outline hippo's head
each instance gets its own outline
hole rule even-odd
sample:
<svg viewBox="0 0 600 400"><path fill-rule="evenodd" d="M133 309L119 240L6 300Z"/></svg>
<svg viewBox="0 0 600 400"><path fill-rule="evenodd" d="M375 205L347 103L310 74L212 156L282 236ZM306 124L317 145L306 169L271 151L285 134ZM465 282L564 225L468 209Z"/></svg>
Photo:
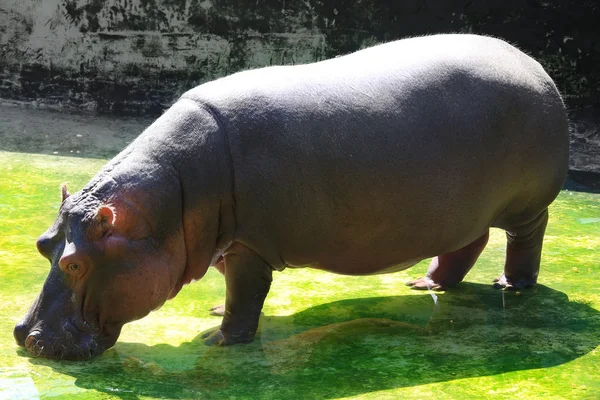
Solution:
<svg viewBox="0 0 600 400"><path fill-rule="evenodd" d="M34 356L63 359L87 359L100 354L115 343L124 324L143 317L175 295L181 287L186 255L182 229L156 225L139 201L121 198L107 203L88 193L81 192L71 197L63 186L63 201L55 223L36 241L39 252L50 261L51 269L40 294L23 320L15 327L14 335L18 344L25 347ZM181 208L173 204L174 213L181 213Z"/></svg>

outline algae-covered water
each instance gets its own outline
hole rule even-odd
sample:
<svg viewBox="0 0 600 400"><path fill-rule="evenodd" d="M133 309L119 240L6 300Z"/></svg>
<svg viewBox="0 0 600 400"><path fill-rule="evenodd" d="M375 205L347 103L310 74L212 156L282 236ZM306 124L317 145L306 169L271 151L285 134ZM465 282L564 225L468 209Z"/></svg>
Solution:
<svg viewBox="0 0 600 400"><path fill-rule="evenodd" d="M501 273L505 246L504 233L495 230L484 253L464 283L453 290L436 294L412 291L403 282L425 273L427 261L400 273L367 277L345 277L308 269L277 272L262 315L260 332L254 344L220 348L204 347L198 335L220 324L220 318L210 316L207 309L224 301L224 280L212 269L204 279L184 288L176 298L142 320L126 325L116 346L91 362L67 362L31 358L13 342L12 330L39 292L50 266L35 250L35 240L54 219L60 203L59 185L66 180L73 192L81 187L107 160L0 152L0 399L46 398L67 399L223 398L278 399L362 398L367 399L427 398L446 399L484 398L559 399L600 399L600 194L563 191L552 207L538 287L520 292L506 292L493 289L490 281Z"/></svg>

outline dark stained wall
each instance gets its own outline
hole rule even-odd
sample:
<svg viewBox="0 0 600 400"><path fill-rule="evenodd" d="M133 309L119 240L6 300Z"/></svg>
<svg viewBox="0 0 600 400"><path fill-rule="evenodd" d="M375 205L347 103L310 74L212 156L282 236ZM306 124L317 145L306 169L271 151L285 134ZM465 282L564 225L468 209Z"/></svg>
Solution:
<svg viewBox="0 0 600 400"><path fill-rule="evenodd" d="M306 63L350 52L375 43L410 36L440 32L472 32L498 36L518 45L542 62L557 82L573 109L600 103L600 6L598 0L386 0L20 0L3 0L0 4L0 98L118 113L158 113L183 91L197 84L243 69L278 64Z"/></svg>

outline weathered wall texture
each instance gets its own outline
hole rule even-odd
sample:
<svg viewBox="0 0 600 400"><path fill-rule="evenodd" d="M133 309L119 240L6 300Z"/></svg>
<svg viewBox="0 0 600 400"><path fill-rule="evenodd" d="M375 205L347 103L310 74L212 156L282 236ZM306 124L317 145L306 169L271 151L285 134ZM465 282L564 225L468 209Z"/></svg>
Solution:
<svg viewBox="0 0 600 400"><path fill-rule="evenodd" d="M472 32L500 36L518 45L538 59L555 79L566 98L578 125L574 127L573 144L587 151L585 160L597 158L600 172L600 142L598 108L600 104L600 4L595 0L220 0L0 0L0 98L29 103L128 114L158 114L185 90L198 84L239 70L277 64L306 63L353 51L375 43L413 35L441 32Z"/></svg>
<svg viewBox="0 0 600 400"><path fill-rule="evenodd" d="M276 64L306 63L349 52L374 43L412 35L437 32L466 31L498 35L518 44L544 63L572 104L577 106L599 102L600 30L596 25L600 19L600 8L597 1L589 0L544 2L539 0L426 0L203 0L2 0L0 4L0 98L64 104L104 111L140 112L157 110L169 103L176 94L198 83L243 69Z"/></svg>
<svg viewBox="0 0 600 400"><path fill-rule="evenodd" d="M1 0L0 10L0 98L39 102L97 110L129 113L158 112L172 101L176 95L195 85L242 69L277 64L305 63L323 59L324 35L311 28L313 16L309 10L265 7L263 15L254 10L240 8L235 1L215 3L180 0L91 0Z"/></svg>

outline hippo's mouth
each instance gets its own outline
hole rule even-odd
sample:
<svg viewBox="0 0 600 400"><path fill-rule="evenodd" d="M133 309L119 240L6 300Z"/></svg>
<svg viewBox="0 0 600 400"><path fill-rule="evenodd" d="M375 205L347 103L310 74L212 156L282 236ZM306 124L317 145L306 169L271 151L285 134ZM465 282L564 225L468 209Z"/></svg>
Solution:
<svg viewBox="0 0 600 400"><path fill-rule="evenodd" d="M79 329L79 327L69 321L65 321L58 329L49 329L41 327L35 328L28 332L21 331L15 328L15 338L18 344L26 349L29 354L35 357L41 357L53 359L68 360L87 360L92 358L101 354L115 343L118 336L93 331L89 328Z"/></svg>
<svg viewBox="0 0 600 400"><path fill-rule="evenodd" d="M55 359L78 360L87 360L105 351L99 344L95 336L90 335L84 339L76 341L69 340L68 337L57 337L53 340L49 340L44 338L39 339L41 332L37 331L33 331L27 338L25 342L25 347L29 354L35 357L42 357Z"/></svg>

